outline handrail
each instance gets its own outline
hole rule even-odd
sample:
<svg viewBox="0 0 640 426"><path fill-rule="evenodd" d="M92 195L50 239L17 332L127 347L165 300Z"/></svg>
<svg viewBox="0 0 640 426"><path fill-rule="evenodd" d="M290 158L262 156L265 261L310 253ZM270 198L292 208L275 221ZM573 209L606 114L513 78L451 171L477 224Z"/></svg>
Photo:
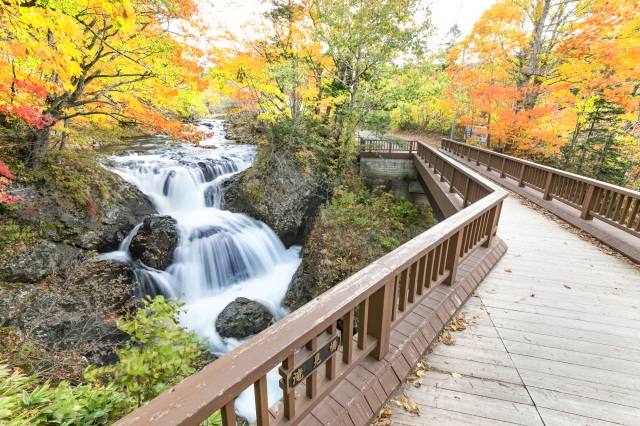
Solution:
<svg viewBox="0 0 640 426"><path fill-rule="evenodd" d="M361 152L406 152L411 153L416 152L419 142L417 141L392 140L368 138L366 137L358 137Z"/></svg>
<svg viewBox="0 0 640 426"><path fill-rule="evenodd" d="M234 398L253 384L255 395L257 424L297 424L355 368L368 356L381 361L389 350L391 331L439 285L452 285L455 281L459 263L481 246L488 247L496 231L503 200L508 194L489 181L466 170L463 166L421 143L416 143L417 156L465 199L467 207L368 266L206 367L119 421L117 425L165 424L178 425L197 425L218 409L222 410L223 425L236 425ZM276 413L268 408L266 374L279 365L283 398ZM338 321L342 319L342 330L338 331ZM357 315L357 334L353 334ZM302 365L309 368L302 372Z"/></svg>
<svg viewBox="0 0 640 426"><path fill-rule="evenodd" d="M548 201L554 199L564 203L578 210L581 219L588 220L595 218L635 236L640 237L640 192L596 180L510 156L445 138L441 140L443 149L461 157L465 157L470 161L475 161L477 166L482 165L486 166L488 171L495 170L500 173L500 177L507 177L517 181L520 187L527 186L543 194L543 199Z"/></svg>

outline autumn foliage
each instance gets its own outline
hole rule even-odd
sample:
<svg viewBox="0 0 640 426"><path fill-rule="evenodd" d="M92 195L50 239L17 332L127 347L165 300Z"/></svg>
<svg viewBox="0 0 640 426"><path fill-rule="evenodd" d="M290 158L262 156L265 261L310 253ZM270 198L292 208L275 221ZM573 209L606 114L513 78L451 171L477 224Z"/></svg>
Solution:
<svg viewBox="0 0 640 426"><path fill-rule="evenodd" d="M447 73L451 81L451 89L447 95L451 105L458 111L459 123L475 130L476 136L487 140L487 146L504 152L550 163L555 166L620 184L634 185L640 176L639 116L640 110L640 21L638 0L538 0L531 2L515 0L499 0L481 16L469 35L451 49Z"/></svg>
<svg viewBox="0 0 640 426"><path fill-rule="evenodd" d="M194 134L177 120L193 113L196 104L202 103L201 95L205 84L200 77L203 70L196 61L204 54L186 40L203 28L193 0L162 1L110 0L5 0L0 7L0 115L4 123L18 128L23 134L29 162L37 167L48 149L52 130L59 130L71 120L97 121L102 125L136 125L177 138L194 139Z"/></svg>

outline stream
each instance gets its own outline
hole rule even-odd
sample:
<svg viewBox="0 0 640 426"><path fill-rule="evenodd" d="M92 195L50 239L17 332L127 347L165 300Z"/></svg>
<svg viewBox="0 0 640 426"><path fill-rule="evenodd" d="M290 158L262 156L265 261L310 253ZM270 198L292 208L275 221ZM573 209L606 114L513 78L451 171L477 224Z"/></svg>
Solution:
<svg viewBox="0 0 640 426"><path fill-rule="evenodd" d="M177 220L180 236L179 244L174 254L174 263L163 272L138 263L135 271L143 294L162 294L168 297L176 297L185 304L185 311L180 318L181 325L196 332L208 345L210 351L219 356L238 346L242 341L231 338L223 338L216 332L215 321L224 307L238 297L245 297L260 303L270 310L276 321L289 313L281 306L288 286L300 262L300 246L287 249L268 226L246 215L225 211L223 204L222 183L231 176L250 167L255 157L255 146L238 144L224 138L224 123L219 120L207 120L202 123L201 130L213 130L214 134L202 143L203 148L172 144L161 138L145 138L131 143L131 149L151 149L143 152L110 157L114 164L113 170L148 196L160 215L168 215ZM255 419L252 387L236 399L236 411L251 422ZM118 251L101 255L100 259L131 260L128 250L129 244L140 226L137 226L121 244ZM282 395L278 386L279 376L275 371L268 375L270 404L274 404Z"/></svg>

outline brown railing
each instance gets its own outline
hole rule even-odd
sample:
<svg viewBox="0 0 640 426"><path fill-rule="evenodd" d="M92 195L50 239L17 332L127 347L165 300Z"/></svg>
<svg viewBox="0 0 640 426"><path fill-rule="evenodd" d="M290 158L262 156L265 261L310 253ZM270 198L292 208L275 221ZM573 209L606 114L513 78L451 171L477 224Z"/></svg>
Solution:
<svg viewBox="0 0 640 426"><path fill-rule="evenodd" d="M359 137L358 140L360 143L360 148L362 152L405 152L412 153L416 152L419 142L415 141L395 140L376 139L370 138Z"/></svg>
<svg viewBox="0 0 640 426"><path fill-rule="evenodd" d="M442 148L452 153L486 167L488 171L493 170L500 173L500 177L507 177L517 181L520 187L528 186L542 193L544 200L558 200L578 210L577 215L586 220L597 218L608 224L616 227L640 238L640 192L631 190L524 160L448 139L442 139Z"/></svg>
<svg viewBox="0 0 640 426"><path fill-rule="evenodd" d="M441 181L449 183L449 190L459 193L469 206L360 271L211 364L119 421L117 425L196 425L221 408L224 425L236 425L234 398L252 385L255 392L257 425L297 424L357 366L368 356L380 361L389 351L391 331L439 285L449 285L455 282L458 264L480 246L488 247L496 230L505 191L478 176L467 172L455 161L420 143L415 145L420 163L441 175ZM267 399L267 373L277 367L281 375L282 401L270 409Z"/></svg>

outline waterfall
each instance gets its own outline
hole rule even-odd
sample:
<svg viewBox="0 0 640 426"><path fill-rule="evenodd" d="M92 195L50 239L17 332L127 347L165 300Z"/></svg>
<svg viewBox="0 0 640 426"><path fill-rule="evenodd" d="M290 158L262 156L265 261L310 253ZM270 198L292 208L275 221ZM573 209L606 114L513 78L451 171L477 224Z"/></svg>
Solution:
<svg viewBox="0 0 640 426"><path fill-rule="evenodd" d="M248 216L223 210L222 183L234 174L250 166L255 156L255 147L231 143L221 136L221 121L211 120L203 124L203 131L215 127L219 132L203 144L216 146L206 149L185 146L171 150L158 150L112 157L115 163L114 170L127 181L135 185L151 199L160 214L172 216L177 222L180 234L179 244L174 254L173 263L163 272L141 265L134 270L142 291L149 295L162 294L169 297L178 297L185 305L186 312L180 318L181 324L194 331L208 343L210 350L220 356L242 342L221 338L215 330L215 320L224 307L238 296L246 297L265 305L277 321L287 313L281 306L289 283L300 262L300 247L295 246L287 250L272 230L264 224ZM139 226L121 244L119 251L103 255L103 259L131 260L128 247ZM240 413L252 421L252 390L239 398L237 403ZM271 403L279 398L277 390L278 374L270 374Z"/></svg>

